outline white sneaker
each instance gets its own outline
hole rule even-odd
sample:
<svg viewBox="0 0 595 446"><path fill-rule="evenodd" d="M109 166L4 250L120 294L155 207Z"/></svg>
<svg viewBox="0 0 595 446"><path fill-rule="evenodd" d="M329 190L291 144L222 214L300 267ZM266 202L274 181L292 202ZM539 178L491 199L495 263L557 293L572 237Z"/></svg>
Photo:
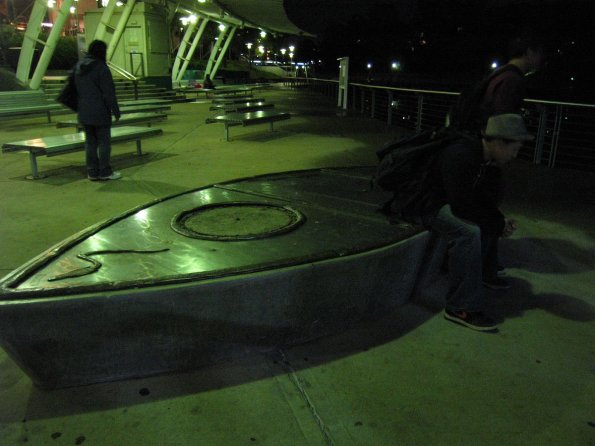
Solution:
<svg viewBox="0 0 595 446"><path fill-rule="evenodd" d="M107 176L100 176L99 179L102 180L116 180L121 178L122 176L120 172L118 171L113 171L111 175Z"/></svg>

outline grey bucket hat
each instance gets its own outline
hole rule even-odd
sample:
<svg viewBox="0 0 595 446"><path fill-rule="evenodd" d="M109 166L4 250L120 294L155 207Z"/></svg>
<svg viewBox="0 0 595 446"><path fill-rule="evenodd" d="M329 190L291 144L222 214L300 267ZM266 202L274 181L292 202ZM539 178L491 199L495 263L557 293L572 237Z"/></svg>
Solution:
<svg viewBox="0 0 595 446"><path fill-rule="evenodd" d="M493 116L488 119L485 131L483 133L486 137L518 141L532 141L535 137L527 132L522 116L518 114L503 114L499 115Z"/></svg>

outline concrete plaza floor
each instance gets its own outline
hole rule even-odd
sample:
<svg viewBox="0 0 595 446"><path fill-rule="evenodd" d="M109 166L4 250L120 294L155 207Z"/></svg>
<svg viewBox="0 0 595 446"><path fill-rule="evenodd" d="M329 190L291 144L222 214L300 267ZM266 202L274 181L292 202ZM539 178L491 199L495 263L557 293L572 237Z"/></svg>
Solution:
<svg viewBox="0 0 595 446"><path fill-rule="evenodd" d="M36 445L456 445L595 445L595 174L549 169L518 161L509 168L506 212L518 221L519 230L502 244L502 259L513 287L505 292L488 292L491 312L503 320L498 334L479 333L447 322L441 317L441 297L424 294L394 312L307 344L270 351L250 351L193 372L50 391L39 390L1 349L0 354L0 446ZM375 165L375 149L400 131L360 116L337 116L332 101L308 92L279 89L262 92L268 102L293 113L292 120L276 123L273 134L264 126L231 128L231 142L225 142L220 124L204 125L210 102L174 104L168 120L155 126L164 129L164 136L143 141L143 158L134 156L134 143L113 146L113 165L124 174L120 181L92 182L85 179L83 152L39 160L40 171L48 176L39 180L26 180L30 165L25 154L0 155L0 273L4 275L61 240L97 222L154 199L220 181L266 173L332 166ZM67 133L69 129L57 129L42 116L0 122L1 143Z"/></svg>

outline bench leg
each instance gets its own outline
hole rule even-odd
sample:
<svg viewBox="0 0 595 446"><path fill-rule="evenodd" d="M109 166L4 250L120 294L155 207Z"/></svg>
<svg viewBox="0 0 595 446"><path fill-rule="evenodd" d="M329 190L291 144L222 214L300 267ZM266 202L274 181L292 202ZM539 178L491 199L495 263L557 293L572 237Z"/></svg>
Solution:
<svg viewBox="0 0 595 446"><path fill-rule="evenodd" d="M225 135L225 140L228 141L229 141L229 127L226 123L225 125L224 131Z"/></svg>
<svg viewBox="0 0 595 446"><path fill-rule="evenodd" d="M139 139L137 140L136 141L137 155L140 156L142 156L142 153L141 140Z"/></svg>
<svg viewBox="0 0 595 446"><path fill-rule="evenodd" d="M47 111L47 116L49 124L50 123L52 122L51 119L51 112L49 111Z"/></svg>
<svg viewBox="0 0 595 446"><path fill-rule="evenodd" d="M39 176L38 168L35 155L33 152L29 151L29 158L31 170L31 176L27 178L34 179L39 179L44 177L40 175Z"/></svg>

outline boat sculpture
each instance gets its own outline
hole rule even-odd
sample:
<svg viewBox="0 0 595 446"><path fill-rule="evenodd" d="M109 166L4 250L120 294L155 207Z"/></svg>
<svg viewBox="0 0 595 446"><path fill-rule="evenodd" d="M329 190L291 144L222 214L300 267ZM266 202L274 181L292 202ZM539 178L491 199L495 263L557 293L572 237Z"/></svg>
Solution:
<svg viewBox="0 0 595 446"><path fill-rule="evenodd" d="M410 297L428 237L420 228L409 225L390 225L378 209L388 196L370 185L371 171L368 167L301 171L253 177L204 187L154 201L91 227L63 241L0 280L0 345L40 388L56 388L187 370L210 364L227 351L254 346L271 347L304 341L341 329L366 314L402 304Z"/></svg>

